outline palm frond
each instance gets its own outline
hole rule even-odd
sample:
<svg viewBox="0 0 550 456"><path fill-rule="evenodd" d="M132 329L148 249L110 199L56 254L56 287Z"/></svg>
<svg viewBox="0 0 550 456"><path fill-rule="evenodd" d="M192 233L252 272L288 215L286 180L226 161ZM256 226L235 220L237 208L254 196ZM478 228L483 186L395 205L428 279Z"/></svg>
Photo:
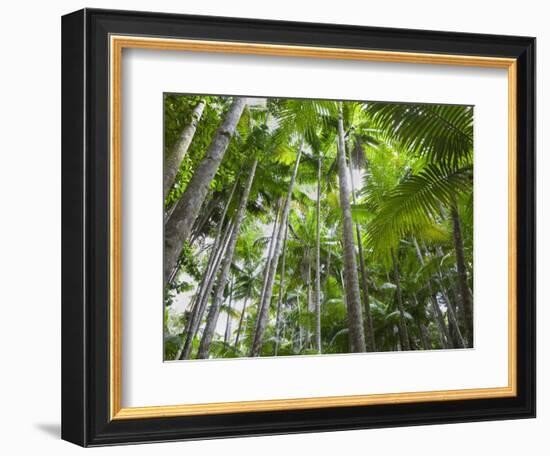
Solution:
<svg viewBox="0 0 550 456"><path fill-rule="evenodd" d="M366 114L370 116L373 124L412 153L421 156L426 156L434 163L456 166L460 166L471 162L473 147L473 106L413 104L370 102L365 104L364 110Z"/></svg>
<svg viewBox="0 0 550 456"><path fill-rule="evenodd" d="M472 176L472 167L468 166L460 168L445 167L430 165L417 175L410 175L393 190L385 201L380 204L378 212L369 225L367 231L367 242L376 250L386 250L397 245L398 240L404 238L409 234L438 217L442 206L448 206L457 192L469 190Z"/></svg>

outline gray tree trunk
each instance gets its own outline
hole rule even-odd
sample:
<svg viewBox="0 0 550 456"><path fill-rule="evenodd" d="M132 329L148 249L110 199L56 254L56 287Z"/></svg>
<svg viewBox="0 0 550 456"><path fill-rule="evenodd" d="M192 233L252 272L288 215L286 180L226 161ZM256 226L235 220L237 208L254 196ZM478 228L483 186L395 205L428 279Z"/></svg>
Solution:
<svg viewBox="0 0 550 456"><path fill-rule="evenodd" d="M202 318L204 310L203 311L202 303L205 291L209 285L209 282L212 272L216 273L222 253L220 248L225 246L226 235L229 230L222 236L224 223L226 219L228 209L232 200L238 184L240 174L236 178L221 215L216 234L207 265L202 275L198 291L194 297L194 304L192 312L185 329L186 338L178 359L188 359L192 348L192 341L198 328L199 323ZM228 226L231 224L228 221Z"/></svg>
<svg viewBox="0 0 550 456"><path fill-rule="evenodd" d="M239 342L243 324L245 317L247 308L248 296L245 296L245 297L241 314L237 331L235 342L235 348L238 348L238 344Z"/></svg>
<svg viewBox="0 0 550 456"><path fill-rule="evenodd" d="M246 206L252 185L258 162L259 160L255 159L250 170L236 215L232 232L221 266L219 276L214 295L213 301L210 307L206 324L201 341L197 357L202 359L207 358L219 315L220 307L223 300L223 294L228 278L241 225L245 215Z"/></svg>
<svg viewBox="0 0 550 456"><path fill-rule="evenodd" d="M361 278L361 286L363 294L363 301L368 330L367 347L367 351L376 351L376 346L374 334L374 330L370 306L366 269L363 250L361 230L358 222L355 225L357 240L358 254L359 266ZM352 199L354 204L358 204L356 202L355 187L352 162L350 157L349 162Z"/></svg>
<svg viewBox="0 0 550 456"><path fill-rule="evenodd" d="M315 279L315 343L317 352L322 354L321 335L321 291L320 268L320 205L321 183L321 156L318 157L317 182L316 218L316 256Z"/></svg>
<svg viewBox="0 0 550 456"><path fill-rule="evenodd" d="M230 285L230 292L228 308L226 324L224 339L225 344L229 343L230 338L231 334L231 318L232 320L231 314L233 299L233 280Z"/></svg>
<svg viewBox="0 0 550 456"><path fill-rule="evenodd" d="M432 297L428 298L432 307L432 311L436 320L440 333L442 344L442 348L452 348L452 342L450 334L448 327L445 322L444 318L436 298L432 290L431 282L428 282L429 291L431 296ZM423 266L425 265L425 261L417 241L414 236L412 239L420 265Z"/></svg>
<svg viewBox="0 0 550 456"><path fill-rule="evenodd" d="M312 276L311 271L312 269L310 248L308 247L306 251L307 264L306 271L306 310L310 316L315 310L315 304L312 298ZM308 321L308 326L306 332L306 346L311 349L312 346L312 336L309 323Z"/></svg>
<svg viewBox="0 0 550 456"><path fill-rule="evenodd" d="M276 338L274 355L277 356L280 343L280 319L281 309L284 293L284 282L286 270L286 247L288 232L288 222L285 226L285 230L283 243L282 260L280 276L279 289L279 294L277 303L276 320Z"/></svg>
<svg viewBox="0 0 550 456"><path fill-rule="evenodd" d="M462 335L456 316L455 312L453 308L453 304L450 301L447 295L444 291L441 291L441 295L446 304L447 308L449 322L453 329L455 333L457 340L457 348L467 348L467 344Z"/></svg>
<svg viewBox="0 0 550 456"><path fill-rule="evenodd" d="M449 329L446 323L441 309L437 300L437 296L434 294L430 300L433 312L440 330L442 337L444 343L443 348L453 348L452 340L450 334Z"/></svg>
<svg viewBox="0 0 550 456"><path fill-rule="evenodd" d="M175 179L182 161L185 156L194 136L198 123L201 118L206 104L205 100L200 100L194 109L191 115L191 119L189 123L182 131L177 141L171 154L166 157L164 164L164 197L166 198L175 181Z"/></svg>
<svg viewBox="0 0 550 456"><path fill-rule="evenodd" d="M283 227L287 224L292 198L292 194L301 157L304 140L302 139L297 155L286 198L281 217L281 221L274 246L273 253L269 266L265 292L260 304L260 309L257 316L256 329L253 343L250 353L250 357L255 357L260 355L262 345L263 337L268 321L270 304L273 291L273 287L281 249L282 239L284 235L284 231Z"/></svg>
<svg viewBox="0 0 550 456"><path fill-rule="evenodd" d="M278 225L279 215L280 209L281 199L279 198L276 205L275 216L271 235L269 245L267 258L266 259L266 263L264 268L262 288L259 302L257 312L257 316L260 315L268 282L269 272L271 265L271 261L278 231ZM259 320L257 317L255 323L254 333L256 333L258 328Z"/></svg>
<svg viewBox="0 0 550 456"><path fill-rule="evenodd" d="M392 249L391 253L393 265L394 273L394 279L396 286L396 294L399 312L400 314L399 327L402 340L402 348L407 351L411 349L408 332L406 321L404 308L402 295L400 283L400 278L399 271L394 251Z"/></svg>
<svg viewBox="0 0 550 456"><path fill-rule="evenodd" d="M215 175L223 158L246 104L245 98L236 97L228 111L222 123L216 132L206 152L205 156L195 171L187 187L165 227L165 255L164 274L165 282L168 280L170 273L175 265L184 244L188 240L192 226L196 219L206 196L211 182Z"/></svg>
<svg viewBox="0 0 550 456"><path fill-rule="evenodd" d="M464 335L469 347L473 347L473 312L472 303L469 286L468 285L468 276L465 259L462 232L459 216L456 204L451 205L451 216L453 224L453 236L455 248L459 281L460 292L462 300L462 306L464 314L463 318L465 322L465 328Z"/></svg>
<svg viewBox="0 0 550 456"><path fill-rule="evenodd" d="M346 163L345 140L344 136L342 106L341 101L339 105L338 128L338 154L337 152L340 196L340 204L342 211L342 224L344 251L344 273L350 349L351 352L365 352L365 342L362 313L354 242L353 224L352 220L350 199L351 195L349 181L349 175Z"/></svg>
<svg viewBox="0 0 550 456"><path fill-rule="evenodd" d="M228 220L226 228L221 241L211 253L212 264L206 268L204 275L204 280L199 291L195 304L195 310L189 323L189 327L184 345L181 352L179 359L188 359L191 355L193 340L197 332L205 312L210 295L212 291L220 264L227 246L229 236L232 231L232 222Z"/></svg>
<svg viewBox="0 0 550 456"><path fill-rule="evenodd" d="M309 246L306 251L307 264L306 273L307 298L307 311L311 313L314 312L315 305L312 299L312 276L311 272L312 268L311 259L311 252Z"/></svg>

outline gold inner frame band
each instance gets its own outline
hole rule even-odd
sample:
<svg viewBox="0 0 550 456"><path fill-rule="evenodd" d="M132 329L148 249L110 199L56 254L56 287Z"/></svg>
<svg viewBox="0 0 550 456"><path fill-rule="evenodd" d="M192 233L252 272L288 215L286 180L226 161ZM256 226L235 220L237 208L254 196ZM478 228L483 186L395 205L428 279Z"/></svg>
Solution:
<svg viewBox="0 0 550 456"><path fill-rule="evenodd" d="M111 35L110 41L110 273L110 419L131 419L248 412L304 409L455 400L513 397L517 395L517 290L516 286L517 254L516 186L517 178L517 132L517 63L516 59L476 56L397 52L300 46L176 39ZM122 334L122 256L121 251L122 219L121 196L122 186L121 103L122 89L122 51L129 48L169 51L185 51L347 60L353 60L494 68L508 69L508 321L508 385L504 387L362 395L286 399L139 407L122 407Z"/></svg>

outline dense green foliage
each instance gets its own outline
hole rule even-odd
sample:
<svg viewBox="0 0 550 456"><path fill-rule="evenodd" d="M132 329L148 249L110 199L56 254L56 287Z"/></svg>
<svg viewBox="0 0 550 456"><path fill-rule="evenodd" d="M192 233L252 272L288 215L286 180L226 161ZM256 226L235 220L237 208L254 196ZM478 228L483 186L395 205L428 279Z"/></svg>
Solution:
<svg viewBox="0 0 550 456"><path fill-rule="evenodd" d="M164 331L166 359L196 358L208 318L215 318L213 339L202 343L208 357L229 357L349 353L354 323L359 323L364 337L364 351L390 351L472 347L473 187L473 108L465 106L279 99L249 99L233 135L177 263L166 286ZM164 96L165 156L171 154L181 132L190 121L192 110L202 98L206 107L178 171L175 184L165 198L166 221L171 215L230 107L231 97L171 95ZM351 259L345 255L345 228L352 226L353 252L357 274L355 282L345 270ZM338 172L339 139L342 145L352 195L345 194ZM236 224L236 248L227 250L242 196L246 197L243 221ZM215 313L214 290L220 280L224 291L219 313ZM346 225L342 199L350 201L352 225ZM228 254L231 266L227 277L222 277L220 265ZM358 287L359 303L349 303L349 287ZM362 320L350 321L353 304L360 306ZM267 305L265 327L261 324L261 305ZM269 269L275 264L274 280L269 284ZM252 183L248 195L245 190L248 176ZM260 341L260 351L254 350L254 341ZM296 182L290 179L296 166Z"/></svg>

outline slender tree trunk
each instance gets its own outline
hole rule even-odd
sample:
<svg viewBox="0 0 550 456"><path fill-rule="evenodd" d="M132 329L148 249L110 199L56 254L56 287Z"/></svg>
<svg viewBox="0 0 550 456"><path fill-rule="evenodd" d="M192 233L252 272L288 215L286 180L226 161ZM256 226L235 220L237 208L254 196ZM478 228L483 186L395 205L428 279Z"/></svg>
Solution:
<svg viewBox="0 0 550 456"><path fill-rule="evenodd" d="M298 327L298 350L299 354L302 350L303 346L303 333L302 328L300 323L301 319L301 306L300 302L299 295L297 297L297 301L298 321L297 325Z"/></svg>
<svg viewBox="0 0 550 456"><path fill-rule="evenodd" d="M460 299L460 295L457 290L457 286L455 282L452 277L449 277L449 286L446 288L448 296L453 304L453 308L455 311L456 316L462 332L464 335L466 324L464 320L464 310L462 300ZM440 267L438 272L439 280L443 283L443 274ZM469 296L472 296L471 292Z"/></svg>
<svg viewBox="0 0 550 456"><path fill-rule="evenodd" d="M307 293L307 309L310 313L314 311L315 305L312 299L312 277L311 270L312 272L311 255L310 249L308 246L306 255L307 261L306 275Z"/></svg>
<svg viewBox="0 0 550 456"><path fill-rule="evenodd" d="M427 349L431 348L429 341L428 333L426 328L424 324L421 322L421 319L418 315L415 319L419 332L422 345L424 350L429 350ZM419 308L419 303L416 294L413 294L416 307Z"/></svg>
<svg viewBox="0 0 550 456"><path fill-rule="evenodd" d="M207 358L219 315L220 307L223 300L223 294L228 278L241 225L245 215L246 207L258 163L258 159L255 159L250 170L241 198L235 218L233 230L221 265L219 276L214 295L214 298L209 310L206 324L201 341L197 357L202 359Z"/></svg>
<svg viewBox="0 0 550 456"><path fill-rule="evenodd" d="M208 204L206 210L203 215L199 216L195 222L192 228L191 233L189 240L189 244L192 245L204 227L206 223L210 218L214 210L218 203L218 198L212 198Z"/></svg>
<svg viewBox="0 0 550 456"><path fill-rule="evenodd" d="M279 198L276 205L275 216L271 235L269 244L268 253L264 270L262 288L259 302L257 312L257 316L261 314L261 311L267 286L269 275L269 271L271 266L271 262L278 232L278 222L280 209L281 199ZM259 318L256 318L254 332L255 334L258 330Z"/></svg>
<svg viewBox="0 0 550 456"><path fill-rule="evenodd" d="M191 143L197 127L198 123L201 119L206 102L204 100L200 100L194 109L191 115L191 119L189 123L182 131L171 154L166 157L164 164L164 197L166 197L174 183L177 174L182 161Z"/></svg>
<svg viewBox="0 0 550 456"><path fill-rule="evenodd" d="M350 198L349 175L346 163L345 141L343 123L342 105L339 101L338 132L338 169L340 193L340 204L342 211L342 224L344 252L345 285L350 348L350 352L365 352L365 340L360 295L356 261L355 254L353 225L351 211Z"/></svg>
<svg viewBox="0 0 550 456"><path fill-rule="evenodd" d="M359 266L361 278L361 286L363 294L363 302L367 325L368 332L367 336L367 351L376 351L376 345L374 335L374 330L370 306L369 299L369 295L367 278L362 241L361 231L359 223L355 223L357 241ZM349 157L351 189L353 204L357 204L356 202L355 187L351 157Z"/></svg>
<svg viewBox="0 0 550 456"><path fill-rule="evenodd" d="M226 325L224 339L224 343L228 344L230 339L231 333L231 315L233 296L233 281L231 281L230 287L230 291L228 307Z"/></svg>
<svg viewBox="0 0 550 456"><path fill-rule="evenodd" d="M222 160L244 109L246 103L244 98L236 97L233 102L222 123L216 132L213 139L206 152L205 156L195 171L187 187L165 227L165 249L164 280L167 281L185 242L189 239L190 232L206 196L212 180L215 175Z"/></svg>
<svg viewBox="0 0 550 456"><path fill-rule="evenodd" d="M328 251L326 265L325 277L324 282L325 292L326 294L326 289L328 281L330 275L331 263L331 251L329 248Z"/></svg>
<svg viewBox="0 0 550 456"><path fill-rule="evenodd" d="M447 325L437 299L437 295L435 293L430 300L433 312L442 335L442 339L444 342L443 348L453 348L452 339Z"/></svg>
<svg viewBox="0 0 550 456"><path fill-rule="evenodd" d="M343 293L343 302L347 310L347 297L345 291L345 282L343 270L341 270L339 271L340 283Z"/></svg>
<svg viewBox="0 0 550 456"><path fill-rule="evenodd" d="M467 348L467 344L462 335L461 332L452 303L450 301L447 295L444 291L441 291L441 295L446 304L448 313L449 323L455 333L457 341L457 348Z"/></svg>
<svg viewBox="0 0 550 456"><path fill-rule="evenodd" d="M223 255L226 250L229 237L232 231L233 223L228 220L222 240L217 249L213 248L211 253L212 265L208 267L204 274L204 281L201 286L195 305L195 311L189 323L189 327L184 345L181 353L179 359L188 359L191 355L193 340L197 332L205 312L209 298L215 283L216 276L220 266Z"/></svg>
<svg viewBox="0 0 550 456"><path fill-rule="evenodd" d="M237 331L235 342L235 348L238 348L238 344L239 342L243 324L246 313L247 307L248 296L245 296L245 297L241 314Z"/></svg>
<svg viewBox="0 0 550 456"><path fill-rule="evenodd" d="M273 253L267 273L268 275L266 284L265 293L261 302L260 310L257 316L257 324L252 347L250 353L250 357L255 357L260 355L264 333L268 322L269 312L275 276L281 251L282 238L285 230L283 228L288 222L288 217L290 210L294 186L302 152L304 141L302 138L297 155L286 198L281 217L281 221L274 246Z"/></svg>
<svg viewBox="0 0 550 456"><path fill-rule="evenodd" d="M317 181L316 215L316 256L315 279L315 343L317 352L322 354L321 337L321 291L320 268L320 205L321 183L321 157L320 154L318 158Z"/></svg>
<svg viewBox="0 0 550 456"><path fill-rule="evenodd" d="M279 294L277 303L276 318L276 338L274 355L277 357L280 344L280 320L281 308L284 294L284 282L286 270L286 245L288 233L288 222L285 225L285 230L283 244L282 260L281 267L279 287Z"/></svg>
<svg viewBox="0 0 550 456"><path fill-rule="evenodd" d="M306 271L306 291L307 289L306 298L306 309L309 315L314 312L315 308L315 304L312 299L312 286L311 282L312 276L311 271L312 267L311 262L311 255L309 246L306 251L307 264ZM306 346L311 349L312 346L312 336L309 323L306 332ZM308 317L308 323L310 321Z"/></svg>
<svg viewBox="0 0 550 456"><path fill-rule="evenodd" d="M442 343L443 348L452 348L452 341L448 326L446 324L442 313L434 293L432 289L431 281L428 281L428 285L430 296L429 300L431 304L433 313L440 331ZM424 266L425 264L424 258L421 251L416 238L414 236L412 239L416 251L417 257L421 266Z"/></svg>
<svg viewBox="0 0 550 456"><path fill-rule="evenodd" d="M235 191L239 181L240 173L235 179L235 181L229 196L225 204L218 224L218 228L216 232L215 241L214 245L212 247L212 252L216 252L219 246L220 236L222 232L222 228L226 217L227 212L233 197ZM216 198L215 204L210 205L212 206L207 212L205 219L209 218L212 213L214 208L219 202ZM171 284L179 266L177 265L169 280ZM210 257L206 270L205 271L209 271L211 266ZM201 278L201 287L203 281ZM190 243L194 242L191 239ZM203 273L203 278L205 276Z"/></svg>
<svg viewBox="0 0 550 456"><path fill-rule="evenodd" d="M407 351L411 349L408 332L406 321L400 282L400 278L399 271L394 251L392 249L391 253L393 265L394 273L394 278L396 286L396 294L399 311L400 314L399 327L402 339L402 345L403 349Z"/></svg>
<svg viewBox="0 0 550 456"><path fill-rule="evenodd" d="M453 224L453 235L457 262L457 266L461 298L462 298L463 318L465 322L465 333L464 335L469 347L473 347L473 312L472 303L469 286L468 285L468 277L465 259L463 238L459 216L456 204L451 205L451 216Z"/></svg>
<svg viewBox="0 0 550 456"><path fill-rule="evenodd" d="M224 222L226 221L227 212L232 200L238 184L240 174L236 179L232 188L221 215L216 234L207 265L202 275L199 287L199 291L195 294L193 310L185 328L186 338L180 353L177 359L188 359L192 348L192 342L205 309L202 304L206 289L209 285L209 281L212 273L216 274L223 249L219 249L220 245L225 246L226 237L230 231L229 227L230 223L228 222L228 227L226 233L222 236ZM212 284L208 293L209 296L211 290Z"/></svg>

